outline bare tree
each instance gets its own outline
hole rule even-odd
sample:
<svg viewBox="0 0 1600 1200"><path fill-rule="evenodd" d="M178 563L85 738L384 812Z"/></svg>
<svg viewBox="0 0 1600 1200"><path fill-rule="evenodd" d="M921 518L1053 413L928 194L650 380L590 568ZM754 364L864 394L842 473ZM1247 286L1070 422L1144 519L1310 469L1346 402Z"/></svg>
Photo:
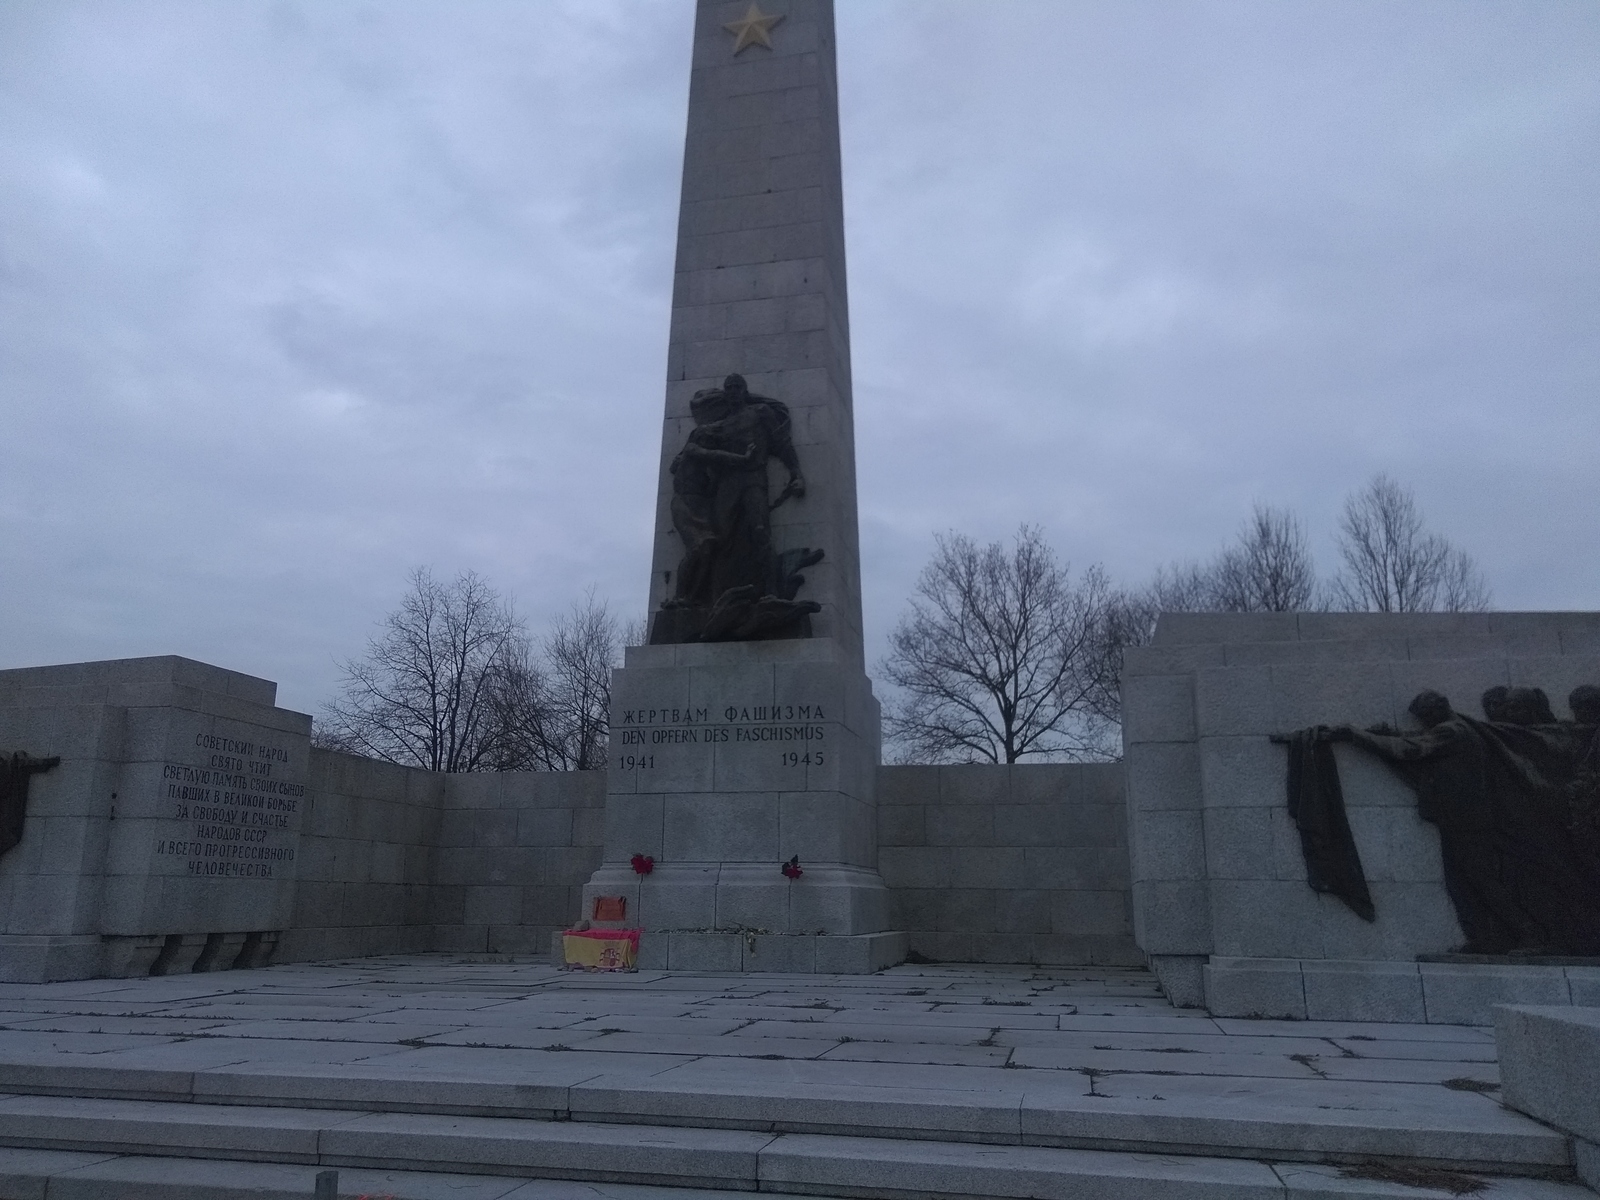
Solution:
<svg viewBox="0 0 1600 1200"><path fill-rule="evenodd" d="M1106 606L1105 635L1109 644L1119 647L1144 645L1152 638L1158 616L1164 612L1211 611L1215 606L1215 584L1210 568L1191 560L1158 568L1152 581L1144 587L1118 590L1111 595Z"/></svg>
<svg viewBox="0 0 1600 1200"><path fill-rule="evenodd" d="M885 729L905 760L1014 762L1028 755L1100 760L1115 756L1115 724L1105 716L1107 682L1116 675L1107 646L1106 621L1111 594L1103 572L1093 567L1074 583L1036 529L1025 525L1019 530L1010 554L999 542L984 547L957 533L938 538L936 555L921 574L910 610L892 632L890 652L879 669L899 691L888 706Z"/></svg>
<svg viewBox="0 0 1600 1200"><path fill-rule="evenodd" d="M596 602L592 591L557 622L543 642L539 661L525 645L503 665L497 699L504 739L499 764L503 769L586 770L605 768L609 742L610 673L619 662L625 631L604 602ZM631 626L626 635L638 634Z"/></svg>
<svg viewBox="0 0 1600 1200"><path fill-rule="evenodd" d="M492 701L495 711L495 722L499 735L491 765L495 771L562 770L566 764L549 750L560 741L546 697L550 687L541 662L529 642L525 638L508 655L497 671L493 683Z"/></svg>
<svg viewBox="0 0 1600 1200"><path fill-rule="evenodd" d="M1211 606L1224 612L1277 612L1305 610L1313 606L1317 591L1316 574L1303 526L1291 511L1257 503L1249 520L1243 525L1235 545L1222 551L1208 572Z"/></svg>
<svg viewBox="0 0 1600 1200"><path fill-rule="evenodd" d="M1159 571L1157 581L1144 588L1115 590L1108 595L1103 611L1101 631L1104 677L1094 696L1094 708L1103 728L1102 739L1108 746L1115 742L1120 745L1121 701L1121 679L1124 649L1148 644L1152 639L1156 622L1161 612L1194 611L1194 607L1181 607L1189 593L1185 590L1166 597L1164 604L1157 589L1163 578Z"/></svg>
<svg viewBox="0 0 1600 1200"><path fill-rule="evenodd" d="M1142 591L1142 602L1152 610L1152 622L1154 614L1165 611L1179 612L1208 610L1213 607L1216 588L1210 570L1195 561L1191 560L1158 568L1152 582Z"/></svg>
<svg viewBox="0 0 1600 1200"><path fill-rule="evenodd" d="M565 769L586 770L604 768L608 746L611 670L619 664L621 641L619 625L604 603L596 603L592 591L564 617L558 620L543 646L550 688L548 694L556 736L551 744L552 758L565 764Z"/></svg>
<svg viewBox="0 0 1600 1200"><path fill-rule="evenodd" d="M1490 592L1473 559L1441 536L1427 532L1422 515L1411 492L1383 473L1348 498L1340 522L1339 547L1344 566L1331 585L1335 605L1343 610L1389 612L1484 611L1490 606Z"/></svg>
<svg viewBox="0 0 1600 1200"><path fill-rule="evenodd" d="M1452 548L1441 573L1438 608L1447 612L1486 612L1492 608L1492 594L1482 573L1470 555L1460 548Z"/></svg>
<svg viewBox="0 0 1600 1200"><path fill-rule="evenodd" d="M328 705L316 737L317 744L436 771L457 772L490 769L499 757L501 734L495 696L501 671L523 646L523 631L511 609L483 579L469 570L448 584L439 583L425 567L411 574L410 588L397 610L386 616L381 634L369 640L366 658L344 662L343 696Z"/></svg>
<svg viewBox="0 0 1600 1200"><path fill-rule="evenodd" d="M1249 520L1244 523L1234 545L1225 548L1207 564L1191 560L1160 566L1147 586L1116 592L1108 608L1108 638L1119 647L1142 645L1150 641L1158 617L1162 612L1259 611L1298 611L1317 606L1317 576L1302 522L1291 511L1257 503Z"/></svg>
<svg viewBox="0 0 1600 1200"><path fill-rule="evenodd" d="M1114 592L1106 603L1103 632L1109 674L1101 691L1100 711L1106 722L1120 723L1120 678L1123 649L1148 644L1161 613L1220 611L1297 611L1317 605L1317 577L1302 523L1291 511L1257 503L1234 543L1205 565L1191 559L1159 568L1149 585Z"/></svg>

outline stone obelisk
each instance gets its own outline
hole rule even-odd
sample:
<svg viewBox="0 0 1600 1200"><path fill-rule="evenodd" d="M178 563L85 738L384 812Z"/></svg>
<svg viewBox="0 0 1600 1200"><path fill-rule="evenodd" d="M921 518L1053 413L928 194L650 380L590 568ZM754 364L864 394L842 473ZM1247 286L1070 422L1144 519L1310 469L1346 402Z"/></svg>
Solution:
<svg viewBox="0 0 1600 1200"><path fill-rule="evenodd" d="M887 894L876 868L875 780L880 751L879 710L863 666L853 428L832 0L697 0L650 599L650 645L630 648L613 681L604 863L584 890L584 920L642 928L640 964L673 969L871 971L904 958L905 936L887 931ZM622 921L596 921L597 912L615 915L617 896L626 902Z"/></svg>

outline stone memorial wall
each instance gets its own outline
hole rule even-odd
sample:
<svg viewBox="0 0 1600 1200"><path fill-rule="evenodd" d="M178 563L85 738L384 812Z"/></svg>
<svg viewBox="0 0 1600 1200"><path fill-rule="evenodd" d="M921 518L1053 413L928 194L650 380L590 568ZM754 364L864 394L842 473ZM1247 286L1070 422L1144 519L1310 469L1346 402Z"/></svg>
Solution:
<svg viewBox="0 0 1600 1200"><path fill-rule="evenodd" d="M10 976L164 972L257 959L264 937L291 924L308 777L310 717L276 708L274 683L174 656L0 671L0 751L59 757L60 765L33 778L28 791L21 841L0 860L4 921L0 935L0 969Z"/></svg>
<svg viewBox="0 0 1600 1200"><path fill-rule="evenodd" d="M882 767L878 775L878 867L890 891L892 927L907 931L911 952L936 961L1142 966L1145 959L1134 943L1122 768L1115 763Z"/></svg>
<svg viewBox="0 0 1600 1200"><path fill-rule="evenodd" d="M921 957L957 961L1107 964L1133 962L1120 766L869 767L866 755L830 763L871 694L850 698L831 671L773 692L776 666L767 667L769 692L741 706L688 703L622 711L616 757L661 755L657 765L623 765L617 774L632 780L673 773L686 790L622 793L645 801L616 807L608 772L440 774L309 747L309 718L273 707L275 684L176 657L0 672L0 751L60 757L60 764L32 776L20 843L0 856L0 980L30 980L215 970L279 962L437 951L538 956L594 902L585 893L611 842L624 847L625 924L650 900L626 861L635 851L651 854L670 883L682 828L700 822L752 871L777 878L795 835L820 839L853 830L837 855L883 871L885 912ZM797 939L774 924L736 918L720 926L713 906L699 926L706 955L757 942L749 961L708 959L707 966L752 970L794 968ZM785 772L792 781L777 805L739 805L740 773ZM823 910L838 896L830 871L811 869L784 885ZM881 793L882 805L868 809L841 784ZM761 650L732 646L718 653L748 656Z"/></svg>
<svg viewBox="0 0 1600 1200"><path fill-rule="evenodd" d="M293 915L275 943L274 961L300 961L435 950L433 877L443 826L444 796L448 776L327 750L311 750L309 793L303 817Z"/></svg>

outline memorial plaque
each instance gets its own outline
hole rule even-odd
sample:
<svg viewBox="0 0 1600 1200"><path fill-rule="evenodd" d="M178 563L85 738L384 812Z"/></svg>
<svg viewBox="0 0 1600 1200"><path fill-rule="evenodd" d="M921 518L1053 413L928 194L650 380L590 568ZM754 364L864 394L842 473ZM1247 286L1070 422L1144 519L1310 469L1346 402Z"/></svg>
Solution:
<svg viewBox="0 0 1600 1200"><path fill-rule="evenodd" d="M128 714L127 757L120 768L112 811L101 931L121 935L262 931L285 928L290 917L309 766L308 721L299 715L261 706L250 713L236 702L216 706L232 712L227 716L204 712L203 701L194 708L171 706L131 709Z"/></svg>

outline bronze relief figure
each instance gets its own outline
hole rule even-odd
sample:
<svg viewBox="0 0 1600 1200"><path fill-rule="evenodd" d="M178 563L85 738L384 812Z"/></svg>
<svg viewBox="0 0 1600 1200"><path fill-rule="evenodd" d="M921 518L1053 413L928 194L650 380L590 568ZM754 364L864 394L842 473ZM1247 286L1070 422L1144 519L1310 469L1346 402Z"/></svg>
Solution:
<svg viewBox="0 0 1600 1200"><path fill-rule="evenodd" d="M1600 956L1600 688L1584 684L1570 694L1571 720L1557 720L1542 689L1495 686L1482 695L1483 720L1461 714L1437 691L1421 691L1408 708L1422 728L1411 733L1386 727L1322 726L1277 738L1291 745L1290 808L1301 828L1312 886L1327 878L1365 895L1365 881L1353 842L1309 838L1305 814L1335 829L1345 824L1337 782L1313 790L1294 763L1294 748L1308 741L1323 745L1345 741L1385 762L1416 794L1418 816L1439 828L1444 882L1466 939L1462 952L1481 955Z"/></svg>

